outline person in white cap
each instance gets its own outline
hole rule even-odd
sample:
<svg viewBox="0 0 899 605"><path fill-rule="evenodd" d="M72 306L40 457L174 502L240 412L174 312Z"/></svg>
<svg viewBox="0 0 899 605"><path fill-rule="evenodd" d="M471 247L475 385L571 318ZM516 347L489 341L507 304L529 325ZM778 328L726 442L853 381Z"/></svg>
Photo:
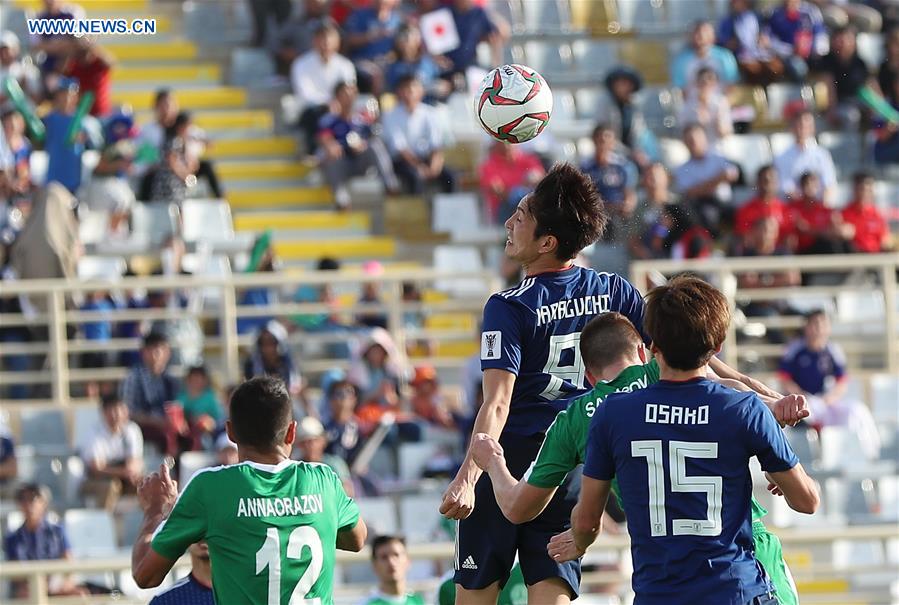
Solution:
<svg viewBox="0 0 899 605"><path fill-rule="evenodd" d="M319 420L311 416L307 416L298 422L293 458L307 462L322 463L332 468L343 483L345 491L352 497L354 490L350 469L342 458L324 452L328 442L323 425Z"/></svg>
<svg viewBox="0 0 899 605"><path fill-rule="evenodd" d="M20 53L21 49L19 38L13 31L3 30L0 34L0 83L8 77L15 79L26 93L33 98L38 97L40 77L37 68L31 63L30 59L23 60ZM0 104L5 103L6 99L4 90L0 87Z"/></svg>

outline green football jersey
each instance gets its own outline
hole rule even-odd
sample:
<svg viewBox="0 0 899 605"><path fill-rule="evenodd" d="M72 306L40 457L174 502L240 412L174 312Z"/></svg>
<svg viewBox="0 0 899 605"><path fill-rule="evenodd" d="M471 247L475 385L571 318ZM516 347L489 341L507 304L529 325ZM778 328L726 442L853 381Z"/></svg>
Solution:
<svg viewBox="0 0 899 605"><path fill-rule="evenodd" d="M355 502L347 496L337 475L327 465L286 460L275 466L249 462L200 470L185 486L170 515L154 532L151 548L166 558L177 559L192 544L203 539L207 541L211 560L214 597L217 603L253 603L265 605L284 605L316 599L320 605L332 605L333 580L337 532L356 526L360 512Z"/></svg>
<svg viewBox="0 0 899 605"><path fill-rule="evenodd" d="M631 366L625 369L611 382L600 382L589 392L572 400L564 411L559 413L549 428L536 458L524 476L527 483L540 488L554 488L562 485L568 473L584 461L590 421L598 405L609 395L616 392L628 392L645 387L658 381L660 376L658 364L653 360L647 364Z"/></svg>

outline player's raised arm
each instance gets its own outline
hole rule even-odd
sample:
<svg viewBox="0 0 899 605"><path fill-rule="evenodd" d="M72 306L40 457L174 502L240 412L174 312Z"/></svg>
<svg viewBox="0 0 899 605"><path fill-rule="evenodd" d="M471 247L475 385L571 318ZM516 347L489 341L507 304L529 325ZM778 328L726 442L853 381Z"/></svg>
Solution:
<svg viewBox="0 0 899 605"><path fill-rule="evenodd" d="M177 498L177 483L170 477L167 465L163 463L158 471L144 478L138 488L138 499L144 514L144 519L132 551L132 575L139 588L151 588L159 585L171 569L178 557L170 559L159 554L151 546L152 535L166 518L174 506Z"/></svg>
<svg viewBox="0 0 899 605"><path fill-rule="evenodd" d="M720 378L731 379L741 382L752 390L761 395L775 399L781 399L783 395L759 381L732 368L719 358L713 356L710 360L708 365Z"/></svg>

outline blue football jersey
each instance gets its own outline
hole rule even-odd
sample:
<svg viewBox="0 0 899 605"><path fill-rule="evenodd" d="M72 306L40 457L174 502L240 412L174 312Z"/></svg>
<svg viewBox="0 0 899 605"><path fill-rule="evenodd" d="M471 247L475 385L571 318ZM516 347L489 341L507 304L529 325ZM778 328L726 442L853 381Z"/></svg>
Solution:
<svg viewBox="0 0 899 605"><path fill-rule="evenodd" d="M596 315L607 311L617 311L628 317L642 334L643 298L628 281L616 274L599 272L579 267L573 267L562 271L543 273L525 278L517 287L493 295L485 305L480 352L482 370L503 369L516 375L510 411L503 433L528 436L545 432L559 411L564 409L568 398L584 393L589 387L585 379L585 367L579 351L580 334L586 323Z"/></svg>
<svg viewBox="0 0 899 605"><path fill-rule="evenodd" d="M632 582L636 596L635 605L677 604L744 605L769 590L768 583L754 557L750 515L751 479L748 463L756 455L765 471L784 472L799 463L771 412L754 393L739 392L702 378L681 382L663 381L635 392L610 395L592 418L583 475L604 481L617 477L632 544L633 571Z"/></svg>

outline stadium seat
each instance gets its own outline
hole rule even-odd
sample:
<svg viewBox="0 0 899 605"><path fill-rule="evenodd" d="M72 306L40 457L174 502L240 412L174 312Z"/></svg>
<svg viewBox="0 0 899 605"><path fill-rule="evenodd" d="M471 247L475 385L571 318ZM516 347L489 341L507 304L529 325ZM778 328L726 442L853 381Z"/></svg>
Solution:
<svg viewBox="0 0 899 605"><path fill-rule="evenodd" d="M38 448L41 455L52 456L67 453L70 449L68 445L69 441L67 433L65 419L61 410L56 409L30 410L24 409L19 414L21 442Z"/></svg>
<svg viewBox="0 0 899 605"><path fill-rule="evenodd" d="M885 316L885 304L882 292L876 290L872 291L861 291L845 290L838 293L836 298L837 308L837 323L845 324L855 334L863 333L875 335L883 333L883 323ZM862 317L864 321L859 321Z"/></svg>
<svg viewBox="0 0 899 605"><path fill-rule="evenodd" d="M79 212L79 237L82 244L89 246L103 242L108 237L109 229L109 213L99 210Z"/></svg>
<svg viewBox="0 0 899 605"><path fill-rule="evenodd" d="M229 241L234 239L234 228L230 208L227 202L223 200L199 199L188 199L183 202L181 207L182 235L185 242L210 241Z"/></svg>
<svg viewBox="0 0 899 605"><path fill-rule="evenodd" d="M484 267L479 248L472 246L455 246L442 245L434 247L434 271L477 272L483 271ZM482 278L473 277L447 280L438 280L435 284L435 289L447 292L459 297L472 296L480 296L486 293L487 285Z"/></svg>
<svg viewBox="0 0 899 605"><path fill-rule="evenodd" d="M163 202L136 203L132 209L132 238L137 245L143 243L149 247L158 246L173 235L179 233L179 213L177 205Z"/></svg>
<svg viewBox="0 0 899 605"><path fill-rule="evenodd" d="M876 421L879 423L883 422L895 424L899 424L899 377L893 376L886 374L878 374L871 377L870 381L872 397L872 411Z"/></svg>
<svg viewBox="0 0 899 605"><path fill-rule="evenodd" d="M537 40L531 40L524 43L524 49L528 65L539 72L551 85L555 84L554 77L563 74L571 69L571 49L566 45L560 45L556 43Z"/></svg>
<svg viewBox="0 0 899 605"><path fill-rule="evenodd" d="M32 183L39 187L46 184L46 178L48 167L49 159L46 151L40 150L34 150L29 157L29 172Z"/></svg>
<svg viewBox="0 0 899 605"><path fill-rule="evenodd" d="M803 465L809 468L818 458L818 440L817 433L809 429L789 428L785 430L785 435L793 450Z"/></svg>
<svg viewBox="0 0 899 605"><path fill-rule="evenodd" d="M437 233L449 233L453 241L463 241L482 231L481 203L476 195L471 193L454 193L452 194L438 194L434 196L432 204L432 230Z"/></svg>
<svg viewBox="0 0 899 605"><path fill-rule="evenodd" d="M607 72L619 62L616 43L603 41L584 39L572 41L571 52L575 69L578 75L586 78L585 83L592 84L604 77Z"/></svg>
<svg viewBox="0 0 899 605"><path fill-rule="evenodd" d="M199 451L196 452L192 451L182 453L179 458L180 467L179 484L182 489L194 474L201 469L218 465L215 455L211 452Z"/></svg>
<svg viewBox="0 0 899 605"><path fill-rule="evenodd" d="M231 52L230 78L229 83L234 86L251 87L260 87L266 84L275 74L275 66L270 54L265 48L234 48Z"/></svg>
<svg viewBox="0 0 899 605"><path fill-rule="evenodd" d="M882 520L893 522L899 521L899 476L893 475L879 477L877 486L878 492L879 515Z"/></svg>
<svg viewBox="0 0 899 605"><path fill-rule="evenodd" d="M658 9L658 4L651 2L639 2L632 0L617 0L616 5L617 19L622 30L644 32L656 29L659 22Z"/></svg>
<svg viewBox="0 0 899 605"><path fill-rule="evenodd" d="M684 143L680 139L664 138L660 138L659 143L662 157L662 161L670 171L685 163L689 160L689 152Z"/></svg>
<svg viewBox="0 0 899 605"><path fill-rule="evenodd" d="M869 68L874 69L878 68L882 62L884 57L884 36L880 33L861 32L857 34L856 44L859 57L865 61Z"/></svg>
<svg viewBox="0 0 899 605"><path fill-rule="evenodd" d="M876 509L877 497L873 482L869 479L862 479L830 478L825 480L823 497L827 500L827 510L830 517L837 519L844 519L850 522L865 522L870 520L870 516Z"/></svg>
<svg viewBox="0 0 899 605"><path fill-rule="evenodd" d="M120 524L121 530L119 533L118 543L119 547L123 549L132 547L139 534L140 528L143 521L143 511L139 508L133 508L123 513Z"/></svg>
<svg viewBox="0 0 899 605"><path fill-rule="evenodd" d="M399 446L398 454L399 466L399 479L405 481L416 481L422 478L422 475L429 461L436 451L435 445L426 441L420 442L404 443Z"/></svg>
<svg viewBox="0 0 899 605"><path fill-rule="evenodd" d="M115 533L115 526L113 518L109 511L97 509L70 509L65 512L64 519L73 554L77 558L96 558L115 555L117 549Z"/></svg>
<svg viewBox="0 0 899 605"><path fill-rule="evenodd" d="M862 162L862 156L865 143L859 134L844 132L823 131L818 134L817 139L820 145L829 151L834 159L837 172L845 177L850 177L853 172L859 168ZM841 198L840 205L844 203Z"/></svg>
<svg viewBox="0 0 899 605"><path fill-rule="evenodd" d="M682 0L662 0L661 4L669 30L676 32L682 32L690 29L697 20L703 20L714 19L714 5L708 0L696 0L685 2Z"/></svg>
<svg viewBox="0 0 899 605"><path fill-rule="evenodd" d="M768 111L767 118L770 122L781 123L785 121L784 111L790 102L801 100L811 103L813 95L811 88L801 86L791 83L772 83L766 88L766 92Z"/></svg>
<svg viewBox="0 0 899 605"><path fill-rule="evenodd" d="M398 530L397 513L393 499L386 497L372 497L368 498L359 498L356 500L360 510L361 516L368 527L369 535L395 534Z"/></svg>
<svg viewBox="0 0 899 605"><path fill-rule="evenodd" d="M125 259L121 257L105 256L83 256L78 260L77 269L77 273L80 280L88 280L116 281L120 279L127 269Z"/></svg>
<svg viewBox="0 0 899 605"><path fill-rule="evenodd" d="M544 34L545 33L571 31L571 20L567 1L561 0L544 0L537 2L526 0L521 3L522 11L522 18L524 29L529 32Z"/></svg>
<svg viewBox="0 0 899 605"><path fill-rule="evenodd" d="M599 112L602 96L606 94L602 88L592 87L578 87L574 92L576 104L577 116L579 119L594 120L600 119Z"/></svg>
<svg viewBox="0 0 899 605"><path fill-rule="evenodd" d="M554 127L558 128L560 122L564 122L568 123L573 122L578 119L574 96L567 90L559 90L554 93L553 98L553 108L552 118Z"/></svg>
<svg viewBox="0 0 899 605"><path fill-rule="evenodd" d="M772 163L771 147L767 137L759 134L735 134L720 140L720 150L726 158L736 163L741 167L746 183L751 185L755 184L757 172L761 167Z"/></svg>
<svg viewBox="0 0 899 605"><path fill-rule="evenodd" d="M775 158L779 156L792 146L795 141L795 137L789 132L774 132L769 135L772 153Z"/></svg>
<svg viewBox="0 0 899 605"><path fill-rule="evenodd" d="M401 523L400 531L410 543L425 543L434 540L439 531L441 517L438 511L443 498L440 493L425 494L404 496L400 500L399 510Z"/></svg>
<svg viewBox="0 0 899 605"><path fill-rule="evenodd" d="M869 467L870 463L858 438L855 434L844 427L836 426L825 426L820 429L821 463L822 470L839 470L844 471L864 470Z"/></svg>

